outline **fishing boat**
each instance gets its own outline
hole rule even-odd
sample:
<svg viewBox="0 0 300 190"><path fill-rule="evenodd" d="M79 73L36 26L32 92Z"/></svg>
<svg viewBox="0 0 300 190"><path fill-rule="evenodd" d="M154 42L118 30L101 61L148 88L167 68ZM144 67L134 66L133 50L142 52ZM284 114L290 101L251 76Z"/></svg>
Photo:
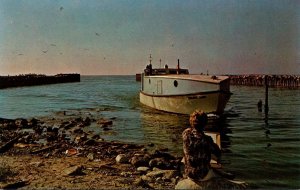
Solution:
<svg viewBox="0 0 300 190"><path fill-rule="evenodd" d="M158 110L174 113L183 114L190 114L197 109L202 110L207 113L218 114L216 115L222 114L229 99L231 94L230 89L230 79L226 76L219 76L204 74L189 74L189 70L180 68L179 58L176 68L168 68L168 64L163 68L152 68L152 58L150 54L150 63L141 75L140 102L145 105Z"/></svg>

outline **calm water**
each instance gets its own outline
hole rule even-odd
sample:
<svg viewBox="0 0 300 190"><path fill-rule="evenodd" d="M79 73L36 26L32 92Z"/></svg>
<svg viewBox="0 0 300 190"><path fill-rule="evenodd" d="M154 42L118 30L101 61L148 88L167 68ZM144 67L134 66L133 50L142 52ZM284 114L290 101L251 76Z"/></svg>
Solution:
<svg viewBox="0 0 300 190"><path fill-rule="evenodd" d="M182 155L182 148L181 133L188 124L188 118L174 114L168 114L150 109L139 104L138 96L140 84L136 82L134 76L83 76L81 83L71 83L42 86L15 88L0 90L0 117L9 118L26 118L44 116L54 117L59 112L64 111L85 115L99 116L107 118L115 117L113 128L114 130L108 133L101 130L95 125L89 127L106 139L147 144L151 142L158 147L169 148L172 153ZM225 117L220 121L210 121L209 126L222 128L222 145L224 150L222 161L225 170L236 174L237 178L248 182L252 187L265 188L294 189L300 187L300 90L278 89L269 89L269 104L270 110L267 124L264 120L264 114L257 111L256 104L260 98L264 101L264 88L254 87L245 87L231 86L233 94L225 112Z"/></svg>

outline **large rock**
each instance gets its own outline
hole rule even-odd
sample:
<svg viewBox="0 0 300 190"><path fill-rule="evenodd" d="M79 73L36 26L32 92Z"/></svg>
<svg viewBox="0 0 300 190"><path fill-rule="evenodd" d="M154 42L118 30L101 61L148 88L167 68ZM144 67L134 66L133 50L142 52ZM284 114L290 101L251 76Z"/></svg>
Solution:
<svg viewBox="0 0 300 190"><path fill-rule="evenodd" d="M203 190L202 186L201 186L192 180L188 178L189 179L184 179L180 181L176 184L175 189L194 189Z"/></svg>
<svg viewBox="0 0 300 190"><path fill-rule="evenodd" d="M116 161L116 162L122 164L129 163L129 159L127 155L123 154L119 154L118 156L117 154Z"/></svg>
<svg viewBox="0 0 300 190"><path fill-rule="evenodd" d="M130 159L130 163L136 167L144 166L148 167L149 159L150 161L150 156L146 154L147 155L141 155L137 154L135 155Z"/></svg>
<svg viewBox="0 0 300 190"><path fill-rule="evenodd" d="M215 177L208 180L202 181L198 181L196 182L190 179L190 178L179 181L175 187L175 189L198 189L202 190L221 189L246 189L248 185L246 182L242 181L230 180L220 177Z"/></svg>

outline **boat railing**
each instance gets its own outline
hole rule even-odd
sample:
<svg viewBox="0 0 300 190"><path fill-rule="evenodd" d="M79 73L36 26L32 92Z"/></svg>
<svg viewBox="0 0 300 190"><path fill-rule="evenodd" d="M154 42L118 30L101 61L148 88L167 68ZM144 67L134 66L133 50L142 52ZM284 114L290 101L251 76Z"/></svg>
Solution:
<svg viewBox="0 0 300 190"><path fill-rule="evenodd" d="M160 68L156 69L145 69L144 72L146 76L153 75L161 75L176 74L189 74L189 73L188 69L177 69L169 68L171 69L167 68Z"/></svg>

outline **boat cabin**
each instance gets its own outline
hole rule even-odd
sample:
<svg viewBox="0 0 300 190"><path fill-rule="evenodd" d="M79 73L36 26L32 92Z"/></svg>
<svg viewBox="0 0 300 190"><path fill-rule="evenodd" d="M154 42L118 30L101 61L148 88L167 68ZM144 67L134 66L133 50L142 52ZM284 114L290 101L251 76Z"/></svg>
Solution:
<svg viewBox="0 0 300 190"><path fill-rule="evenodd" d="M153 70L152 65L150 60L150 64L146 66L146 69L144 70L145 76L154 75L160 75L177 74L189 74L189 73L188 69L181 69L179 65L179 58L178 61L177 68L168 68L168 67L167 63L164 68L156 68L154 69Z"/></svg>

